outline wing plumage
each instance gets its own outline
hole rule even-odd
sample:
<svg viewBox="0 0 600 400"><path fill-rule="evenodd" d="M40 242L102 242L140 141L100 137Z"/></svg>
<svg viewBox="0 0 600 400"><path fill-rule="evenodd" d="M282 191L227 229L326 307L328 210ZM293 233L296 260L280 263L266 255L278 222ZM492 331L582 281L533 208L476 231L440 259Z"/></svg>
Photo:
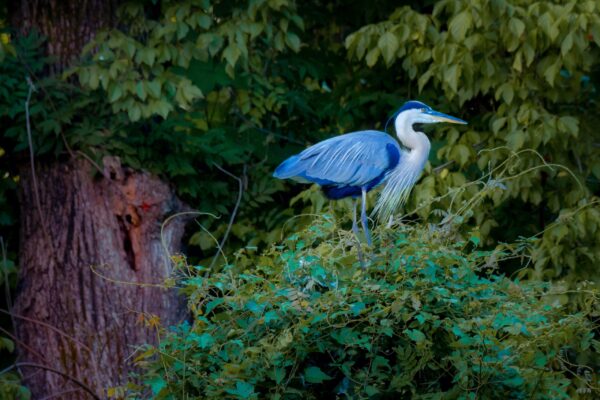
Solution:
<svg viewBox="0 0 600 400"><path fill-rule="evenodd" d="M401 154L400 146L390 135L377 131L360 131L334 137L318 143L306 149L299 154L291 157L283 162L275 171L274 176L281 179L291 178L301 182L313 182L324 186L325 192L333 198L339 198L357 194L364 188L368 190L385 180L385 174L397 165ZM329 194L327 189L333 189Z"/></svg>

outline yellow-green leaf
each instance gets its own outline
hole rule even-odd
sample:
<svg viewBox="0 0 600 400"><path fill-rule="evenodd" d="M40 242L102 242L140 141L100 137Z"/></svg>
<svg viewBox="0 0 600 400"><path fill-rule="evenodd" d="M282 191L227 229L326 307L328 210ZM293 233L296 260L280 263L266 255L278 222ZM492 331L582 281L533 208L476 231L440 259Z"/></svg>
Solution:
<svg viewBox="0 0 600 400"><path fill-rule="evenodd" d="M471 26L472 22L472 17L469 11L464 10L452 18L449 25L449 30L452 37L457 41L461 41L465 39L466 33Z"/></svg>
<svg viewBox="0 0 600 400"><path fill-rule="evenodd" d="M391 32L387 32L380 37L378 43L378 47L381 51L381 55L382 54L385 61L388 66L393 62L395 58L396 52L398 50L399 44L398 40L395 34Z"/></svg>

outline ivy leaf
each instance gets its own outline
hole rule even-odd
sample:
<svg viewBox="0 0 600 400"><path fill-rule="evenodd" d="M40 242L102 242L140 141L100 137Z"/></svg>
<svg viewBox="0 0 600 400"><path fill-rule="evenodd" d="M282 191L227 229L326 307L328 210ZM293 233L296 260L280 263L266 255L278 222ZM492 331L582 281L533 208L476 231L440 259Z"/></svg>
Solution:
<svg viewBox="0 0 600 400"><path fill-rule="evenodd" d="M165 388L167 384L165 380L160 376L157 376L149 380L148 379L148 384L149 384L153 393L153 394L157 395L158 394Z"/></svg>
<svg viewBox="0 0 600 400"><path fill-rule="evenodd" d="M205 332L201 335L195 335L194 339L195 339L199 346L203 349L209 348L210 347L214 344L215 340L210 334Z"/></svg>
<svg viewBox="0 0 600 400"><path fill-rule="evenodd" d="M420 330L414 329L408 329L403 332L410 338L410 339L417 343L423 342L426 338L426 336Z"/></svg>
<svg viewBox="0 0 600 400"><path fill-rule="evenodd" d="M254 387L253 385L243 381L237 381L235 389L226 389L226 392L235 396L241 399L247 399L253 396L254 392Z"/></svg>
<svg viewBox="0 0 600 400"><path fill-rule="evenodd" d="M304 376L307 382L312 383L316 383L316 384L324 382L324 381L333 379L333 378L323 372L319 367L313 366L305 369L304 374Z"/></svg>

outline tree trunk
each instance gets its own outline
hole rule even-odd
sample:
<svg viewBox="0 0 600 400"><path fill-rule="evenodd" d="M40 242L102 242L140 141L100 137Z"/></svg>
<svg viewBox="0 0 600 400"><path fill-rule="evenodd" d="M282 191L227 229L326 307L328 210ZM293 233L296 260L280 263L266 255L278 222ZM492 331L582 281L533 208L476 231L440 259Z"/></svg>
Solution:
<svg viewBox="0 0 600 400"><path fill-rule="evenodd" d="M117 0L94 0L76 1L54 0L27 0L23 1L12 1L7 3L11 26L18 28L20 34L27 35L34 30L44 35L47 39L47 52L54 60L50 73L60 72L79 57L82 49L96 34L99 30L109 28L114 25Z"/></svg>
<svg viewBox="0 0 600 400"><path fill-rule="evenodd" d="M89 387L102 398L106 398L106 389L125 382L136 346L156 340L156 328L150 323L158 317L162 325L175 324L184 318L185 308L175 290L164 287L165 281L173 273L168 255L163 247L163 242L171 254L179 249L185 221L176 217L165 227L161 239L161 226L166 217L185 208L167 184L148 174L121 167L117 158L105 159L104 177L93 177L95 171L89 162L81 160L39 167L35 178L29 169L21 174L21 199L20 280L14 311L17 323L16 332L21 343L18 361L39 364L60 371L75 379L66 379L55 372L34 367L23 367L25 382L32 392L34 399L69 389L80 389L63 398L92 398L73 383L77 380ZM33 180L37 179L41 210L37 206Z"/></svg>
<svg viewBox="0 0 600 400"><path fill-rule="evenodd" d="M93 397L87 392L95 392L100 399L106 397L106 388L124 383L131 368L131 356L139 345L156 340L154 324L158 318L163 325L176 323L184 317L184 306L174 290L165 288L164 281L172 274L170 261L162 243L173 253L179 248L184 226L182 218L175 219L165 228L161 242L161 224L167 216L184 208L167 184L147 174L122 168L116 159L108 159L103 177L93 178L94 168L86 161L55 162L39 168L34 178L30 169L21 170L20 280L14 309L21 371L34 399L62 392L69 393L55 398L82 399ZM58 0L26 0L7 3L9 19L19 34L28 35L33 29L47 37L47 52L55 61L48 73L60 72L79 56L82 48L98 31L114 25L117 0L87 0L83 2Z"/></svg>

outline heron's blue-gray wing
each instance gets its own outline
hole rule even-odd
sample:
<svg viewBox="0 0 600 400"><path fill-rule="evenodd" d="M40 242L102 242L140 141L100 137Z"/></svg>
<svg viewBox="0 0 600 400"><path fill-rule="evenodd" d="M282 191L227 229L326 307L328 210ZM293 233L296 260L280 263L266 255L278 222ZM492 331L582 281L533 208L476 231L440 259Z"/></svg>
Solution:
<svg viewBox="0 0 600 400"><path fill-rule="evenodd" d="M299 154L291 157L282 163L276 170L274 176L282 179L287 178L317 183L321 185L329 185L363 187L381 182L387 172L397 164L400 156L400 148L398 144L392 137L385 133L376 131L360 131L334 137L318 143L308 148Z"/></svg>

